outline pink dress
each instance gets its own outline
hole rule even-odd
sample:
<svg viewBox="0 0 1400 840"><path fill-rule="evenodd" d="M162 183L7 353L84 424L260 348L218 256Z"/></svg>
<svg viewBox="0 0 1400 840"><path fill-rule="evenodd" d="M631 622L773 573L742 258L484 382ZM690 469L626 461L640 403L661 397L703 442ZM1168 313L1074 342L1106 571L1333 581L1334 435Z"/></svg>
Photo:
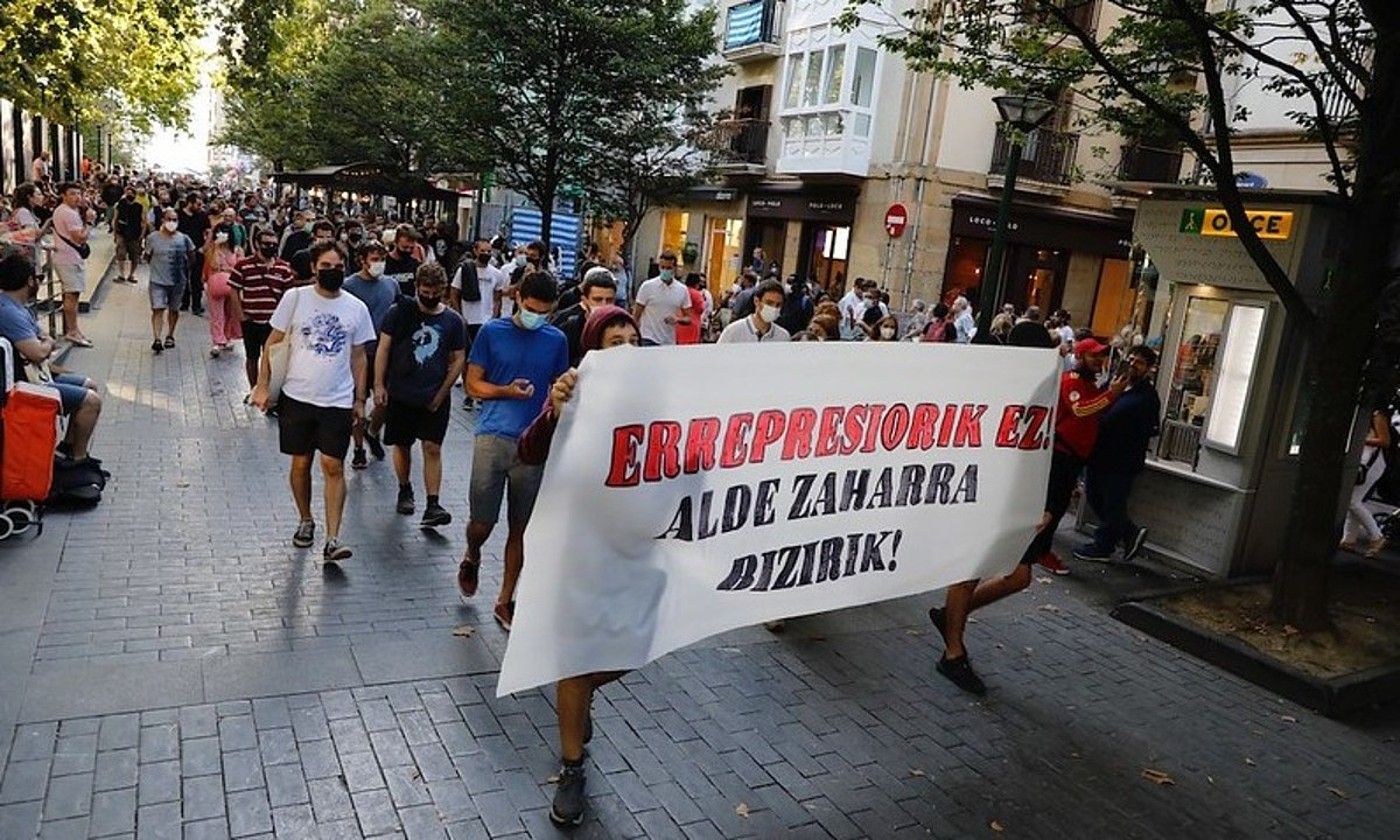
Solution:
<svg viewBox="0 0 1400 840"><path fill-rule="evenodd" d="M216 248L212 260L207 261L204 269L207 303L207 315L212 342L217 347L225 347L230 341L242 338L241 324L233 319L229 299L230 293L229 274L240 258L238 253Z"/></svg>

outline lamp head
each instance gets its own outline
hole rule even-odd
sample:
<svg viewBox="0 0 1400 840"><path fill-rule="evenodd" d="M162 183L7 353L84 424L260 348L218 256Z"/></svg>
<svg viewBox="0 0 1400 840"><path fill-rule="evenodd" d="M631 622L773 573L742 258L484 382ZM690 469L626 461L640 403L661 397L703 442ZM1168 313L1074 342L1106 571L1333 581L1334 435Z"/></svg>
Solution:
<svg viewBox="0 0 1400 840"><path fill-rule="evenodd" d="M992 98L1003 121L1023 132L1030 132L1041 126L1055 111L1055 103L1041 96L1031 95L1008 94Z"/></svg>

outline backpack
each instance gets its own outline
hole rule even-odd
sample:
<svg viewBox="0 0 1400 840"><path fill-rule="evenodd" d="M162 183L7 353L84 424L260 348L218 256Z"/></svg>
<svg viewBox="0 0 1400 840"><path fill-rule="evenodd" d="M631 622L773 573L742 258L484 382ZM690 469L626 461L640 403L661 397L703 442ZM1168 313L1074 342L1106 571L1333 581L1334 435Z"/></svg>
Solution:
<svg viewBox="0 0 1400 840"><path fill-rule="evenodd" d="M482 298L477 267L474 261L463 260L460 267L461 283L461 298L463 302L479 303Z"/></svg>
<svg viewBox="0 0 1400 840"><path fill-rule="evenodd" d="M947 319L937 319L930 322L925 328L920 341L927 343L947 343L955 341L956 330ZM953 336L948 336L951 331Z"/></svg>

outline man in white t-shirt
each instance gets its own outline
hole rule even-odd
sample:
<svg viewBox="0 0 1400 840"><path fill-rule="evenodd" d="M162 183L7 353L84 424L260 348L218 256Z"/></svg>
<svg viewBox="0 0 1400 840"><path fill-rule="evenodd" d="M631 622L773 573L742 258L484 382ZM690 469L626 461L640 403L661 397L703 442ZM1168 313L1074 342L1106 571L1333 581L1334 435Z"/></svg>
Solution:
<svg viewBox="0 0 1400 840"><path fill-rule="evenodd" d="M752 315L732 322L721 334L717 344L786 342L790 340L790 334L786 329L776 323L786 298L786 291L780 282L766 279L755 288L755 307Z"/></svg>
<svg viewBox="0 0 1400 840"><path fill-rule="evenodd" d="M286 376L277 405L281 451L292 457L290 484L301 521L291 542L300 549L314 544L315 524L311 511L311 463L318 450L325 486L326 541L323 551L323 563L337 563L350 557L353 551L338 539L345 499L344 459L349 447L353 424L363 422L369 365L365 346L376 338L371 313L361 300L341 290L346 276L344 254L335 241L317 242L308 249L315 285L292 290L284 295L270 319L269 348L285 339L290 342ZM261 358L258 382L250 401L261 410L269 408L270 354L265 351Z"/></svg>
<svg viewBox="0 0 1400 840"><path fill-rule="evenodd" d="M64 338L76 346L89 348L93 345L80 330L78 324L79 297L86 287L85 276L85 258L79 249L87 243L88 229L80 206L82 195L78 184L67 183L60 186L61 203L54 211L52 219L54 249L51 260L62 286L62 314Z"/></svg>
<svg viewBox="0 0 1400 840"><path fill-rule="evenodd" d="M658 258L660 275L644 282L637 291L633 307L633 315L640 327L642 346L663 346L676 344L676 324L689 324L692 314L689 291L685 284L676 282L677 257L674 252L666 250Z"/></svg>
<svg viewBox="0 0 1400 840"><path fill-rule="evenodd" d="M865 297L866 279L857 277L851 288L840 300L838 304L841 317L840 329L843 338L854 338L858 333L858 326L861 322L868 304Z"/></svg>
<svg viewBox="0 0 1400 840"><path fill-rule="evenodd" d="M489 240L479 239L474 243L471 262L464 260L452 277L450 287L450 305L462 315L466 325L466 349L468 353L482 326L487 322L502 315L503 296L510 285L510 277L505 271L491 264L492 248ZM477 293L475 301L469 293L464 293L464 274L469 276L475 272ZM464 400L464 408L473 409L476 403L468 395ZM462 376L462 388L466 390L466 373L464 369Z"/></svg>

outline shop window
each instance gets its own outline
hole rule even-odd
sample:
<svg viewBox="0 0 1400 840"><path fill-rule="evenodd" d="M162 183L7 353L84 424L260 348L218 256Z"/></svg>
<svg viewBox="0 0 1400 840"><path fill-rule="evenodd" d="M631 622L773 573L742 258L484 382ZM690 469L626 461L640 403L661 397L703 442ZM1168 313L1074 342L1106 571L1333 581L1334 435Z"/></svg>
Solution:
<svg viewBox="0 0 1400 840"><path fill-rule="evenodd" d="M945 268L942 295L943 302L950 304L959 296L977 297L968 293L980 289L990 243L986 240L955 237L949 248Z"/></svg>
<svg viewBox="0 0 1400 840"><path fill-rule="evenodd" d="M689 213L684 211L670 210L662 212L661 234L658 255L661 251L672 250L680 259L688 240L689 220Z"/></svg>
<svg viewBox="0 0 1400 840"><path fill-rule="evenodd" d="M1217 378L1217 359L1230 305L1223 300L1191 296L1187 302L1176 357L1173 361L1169 390L1158 454L1164 460L1185 462L1194 465L1197 459L1202 432Z"/></svg>
<svg viewBox="0 0 1400 840"><path fill-rule="evenodd" d="M861 47L856 50L856 60L851 89L850 103L859 107L868 108L872 106L877 54L875 50L869 48Z"/></svg>

